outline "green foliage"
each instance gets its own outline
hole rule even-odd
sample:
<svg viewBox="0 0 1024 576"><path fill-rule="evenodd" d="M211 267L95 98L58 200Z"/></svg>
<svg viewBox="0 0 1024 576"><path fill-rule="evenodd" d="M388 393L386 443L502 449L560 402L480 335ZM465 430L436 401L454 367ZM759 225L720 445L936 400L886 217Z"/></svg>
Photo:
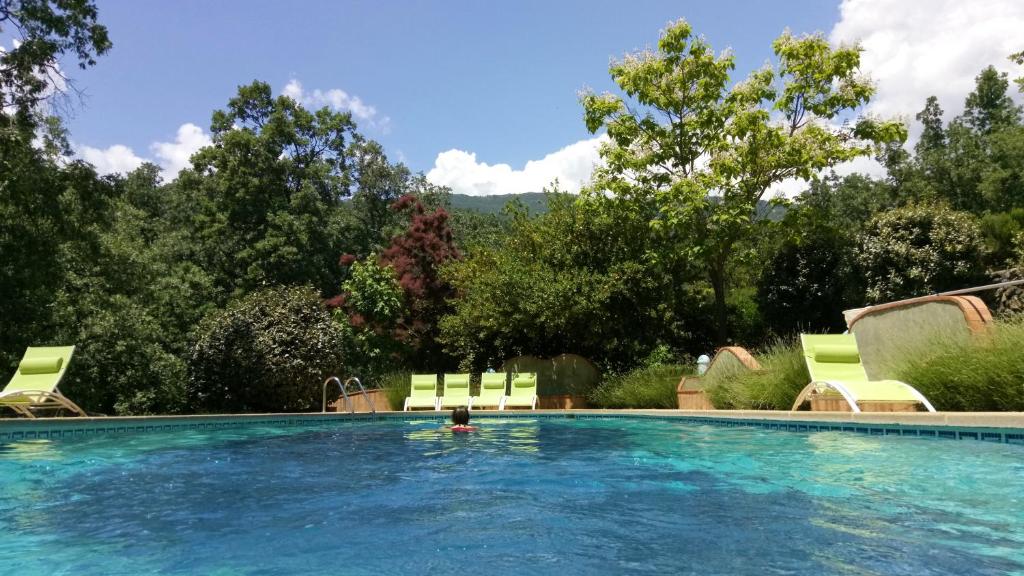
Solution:
<svg viewBox="0 0 1024 576"><path fill-rule="evenodd" d="M735 65L731 54L716 55L704 39L694 35L689 24L681 20L671 24L663 33L656 50L632 54L610 66L610 75L629 100L610 94L582 94L586 125L592 133L605 126L610 141L600 151L605 164L594 171L594 193L655 204L657 209L649 224L657 230L667 229L680 241L677 249L703 263L714 292L718 342L727 340L727 278L736 243L757 233L756 211L760 199L772 185L789 178L811 179L818 171L872 152L877 144L904 140L906 132L901 124L865 118L840 130L830 129L826 122L867 103L874 89L858 72L860 55L857 47L832 48L821 35L796 38L787 33L772 43L779 65L756 70L744 81L734 84L729 77Z"/></svg>
<svg viewBox="0 0 1024 576"><path fill-rule="evenodd" d="M39 103L54 93L62 93L66 79L56 64L62 55L73 54L82 69L95 64L95 58L107 52L111 47L106 27L97 23L97 8L92 0L15 0L0 2L0 38L14 38L13 45L0 50L0 134L8 127L28 133L41 121Z"/></svg>
<svg viewBox="0 0 1024 576"><path fill-rule="evenodd" d="M444 270L459 297L452 301L453 312L441 319L441 339L449 353L464 360L463 368L477 370L500 364L505 359L526 354L545 357L571 352L588 358L603 368L629 369L661 343L688 349L694 341L706 343L705 322L698 320L703 295L687 284L694 274L686 262L674 256L660 236L649 234L648 217L602 206L623 201L598 197L580 198L554 193L549 198L550 212L533 220L520 213L515 214L509 238L497 249L482 249Z"/></svg>
<svg viewBox="0 0 1024 576"><path fill-rule="evenodd" d="M810 376L807 370L802 349L799 342L784 341L780 340L771 345L762 353L757 354L757 358L762 367L759 371L740 370L732 371L716 370L705 377L704 388L713 406L717 409L746 409L789 410L800 391L810 382Z"/></svg>
<svg viewBox="0 0 1024 576"><path fill-rule="evenodd" d="M873 302L882 302L971 286L984 280L983 258L985 254L984 240L977 220L968 213L954 211L939 205L916 205L879 214L871 221L862 235L858 259L867 285L867 298Z"/></svg>
<svg viewBox="0 0 1024 576"><path fill-rule="evenodd" d="M410 395L411 387L411 374L407 372L391 372L384 375L379 379L380 387L383 389L392 410L401 410L404 405L405 399Z"/></svg>
<svg viewBox="0 0 1024 576"><path fill-rule="evenodd" d="M980 224L982 232L985 238L986 248L989 254L989 259L997 268L1012 264L1015 257L1015 240L1024 230L1024 208L1015 208L1009 212L988 214L982 217Z"/></svg>
<svg viewBox="0 0 1024 576"><path fill-rule="evenodd" d="M223 311L214 312L205 319L197 331L196 342L189 355L187 393L189 409L202 412L276 412L309 410L320 400L321 386L326 377L340 374L342 367L342 331L321 303L316 291L308 287L277 287L256 291L232 303Z"/></svg>
<svg viewBox="0 0 1024 576"><path fill-rule="evenodd" d="M954 208L979 215L991 212L1003 212L1024 206L1024 127L1021 123L1021 108L1015 105L1007 93L1008 83L1007 77L989 66L977 76L975 89L966 97L964 113L943 127L941 107L935 97L928 98L924 109L916 116L923 124L922 138L915 147L915 154L911 156L899 150L891 150L885 162L899 195L913 202L945 201Z"/></svg>
<svg viewBox="0 0 1024 576"><path fill-rule="evenodd" d="M859 305L863 293L856 268L855 243L850 234L824 225L818 225L784 242L765 267L758 284L757 300L764 318L776 334L788 335L801 331L818 331L841 330L845 326L841 311Z"/></svg>
<svg viewBox="0 0 1024 576"><path fill-rule="evenodd" d="M678 407L676 388L681 378L690 371L689 367L671 364L660 364L639 368L624 374L609 377L600 385L592 391L588 398L590 402L601 408L666 409L674 409Z"/></svg>
<svg viewBox="0 0 1024 576"><path fill-rule="evenodd" d="M325 108L315 112L308 111L286 96L273 98L268 84L256 82L239 88L237 97L230 99L227 109L214 112L211 128L213 144L192 156L193 167L180 175L176 186L198 209L193 222L195 236L200 245L197 256L225 294L236 296L266 285L312 284L324 292L336 289L341 280L337 259L343 251L340 200L348 195L353 176L350 169L349 144L360 142L349 114L332 112Z"/></svg>
<svg viewBox="0 0 1024 576"><path fill-rule="evenodd" d="M374 257L352 263L348 279L342 285L342 295L333 315L345 334L346 363L347 373L357 375L367 383L394 369L394 364L407 352L395 337L394 331L405 312L402 292L391 266L379 265Z"/></svg>
<svg viewBox="0 0 1024 576"><path fill-rule="evenodd" d="M915 386L939 411L1024 411L1024 355L1020 352L1024 344L1024 322L1019 319L995 323L990 334L974 336L967 346L961 340L938 339L924 353L906 356L904 365L897 369L896 378Z"/></svg>

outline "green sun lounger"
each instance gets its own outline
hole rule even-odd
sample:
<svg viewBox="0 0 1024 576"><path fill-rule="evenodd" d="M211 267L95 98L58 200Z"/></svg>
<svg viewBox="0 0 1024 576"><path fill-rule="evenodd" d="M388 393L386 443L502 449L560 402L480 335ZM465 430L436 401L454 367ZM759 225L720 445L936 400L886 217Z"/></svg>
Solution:
<svg viewBox="0 0 1024 576"><path fill-rule="evenodd" d="M86 412L60 393L57 387L66 372L75 348L73 345L63 347L28 347L15 374L0 394L0 406L8 407L20 415L35 419L37 411L52 410L66 410L81 416L86 416Z"/></svg>
<svg viewBox="0 0 1024 576"><path fill-rule="evenodd" d="M484 407L495 407L499 410L503 410L506 397L505 393L506 389L507 374L504 372L499 373L483 373L481 376L480 395L472 397L472 408Z"/></svg>
<svg viewBox="0 0 1024 576"><path fill-rule="evenodd" d="M503 408L514 407L536 409L537 399L537 378L535 373L518 373L513 376L510 389L510 394L506 397Z"/></svg>
<svg viewBox="0 0 1024 576"><path fill-rule="evenodd" d="M437 383L437 378L436 374L413 374L411 377L410 392L410 396L406 398L403 409L403 411L408 411L415 408L429 408L434 410L438 410Z"/></svg>
<svg viewBox="0 0 1024 576"><path fill-rule="evenodd" d="M818 335L802 334L801 341L811 381L798 395L793 406L794 411L812 394L841 396L854 412L861 412L860 402L885 403L921 403L928 411L935 412L934 408L922 394L910 385L896 380L869 380L860 358L854 334L828 335Z"/></svg>
<svg viewBox="0 0 1024 576"><path fill-rule="evenodd" d="M440 409L450 408L462 406L471 407L470 390L470 374L444 374L443 394L439 400L439 405Z"/></svg>

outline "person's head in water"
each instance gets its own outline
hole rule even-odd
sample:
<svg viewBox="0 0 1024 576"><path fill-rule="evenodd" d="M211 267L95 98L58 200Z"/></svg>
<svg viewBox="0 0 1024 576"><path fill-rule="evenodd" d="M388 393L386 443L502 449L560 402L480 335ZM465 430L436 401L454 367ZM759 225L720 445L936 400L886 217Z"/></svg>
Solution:
<svg viewBox="0 0 1024 576"><path fill-rule="evenodd" d="M469 411L466 407L461 406L456 408L452 412L451 417L453 425L461 425L463 426L468 425L470 416Z"/></svg>

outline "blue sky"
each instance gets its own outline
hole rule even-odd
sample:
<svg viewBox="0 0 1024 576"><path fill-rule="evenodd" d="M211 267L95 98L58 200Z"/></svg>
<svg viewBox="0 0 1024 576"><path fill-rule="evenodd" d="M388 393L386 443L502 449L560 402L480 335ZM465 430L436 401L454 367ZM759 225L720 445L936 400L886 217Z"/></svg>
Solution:
<svg viewBox="0 0 1024 576"><path fill-rule="evenodd" d="M927 39L954 25L935 15L937 3L896 0L795 0L783 2L598 1L436 2L277 2L245 0L139 2L123 0L97 0L101 22L107 25L115 47L90 70L71 72L78 86L89 95L70 122L71 136L81 155L106 172L129 168L144 158L162 163L169 178L205 139L212 110L223 106L239 85L259 79L310 104L352 109L363 133L383 143L390 156L463 192L486 193L533 186L552 175L579 180L597 145L583 127L577 92L583 87L612 90L607 71L609 58L654 44L665 23L683 16L718 49L732 48L738 59L737 79L770 58L770 42L787 27L796 33L821 31L837 41L853 38L878 47L868 60L894 83L908 73L884 68L904 53L905 67L920 68L930 52ZM1000 54L1003 61L1017 35L1008 32L1009 39L986 48L970 45L951 58L968 84L983 62ZM1018 2L995 0L972 18L998 28L1024 24ZM889 90L908 98L881 111L913 116L930 87L926 78L907 90ZM931 80L939 92L951 82L939 69Z"/></svg>

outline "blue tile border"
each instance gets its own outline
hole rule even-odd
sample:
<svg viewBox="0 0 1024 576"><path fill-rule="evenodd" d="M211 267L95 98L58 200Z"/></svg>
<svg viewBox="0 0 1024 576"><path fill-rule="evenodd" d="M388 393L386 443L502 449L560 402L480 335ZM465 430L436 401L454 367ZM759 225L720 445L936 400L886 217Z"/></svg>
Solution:
<svg viewBox="0 0 1024 576"><path fill-rule="evenodd" d="M221 430L262 426L285 427L328 427L355 421L403 421L418 420L444 422L448 415L429 412L390 412L378 414L319 414L190 416L111 418L77 418L34 420L0 419L0 444L28 440L78 439L113 434L130 434L184 430ZM832 431L878 436L905 436L925 438L967 440L1024 445L1024 429L839 422L745 418L728 418L674 414L569 412L488 412L479 414L482 419L636 419L678 422L699 425L760 428L765 430L804 433Z"/></svg>

